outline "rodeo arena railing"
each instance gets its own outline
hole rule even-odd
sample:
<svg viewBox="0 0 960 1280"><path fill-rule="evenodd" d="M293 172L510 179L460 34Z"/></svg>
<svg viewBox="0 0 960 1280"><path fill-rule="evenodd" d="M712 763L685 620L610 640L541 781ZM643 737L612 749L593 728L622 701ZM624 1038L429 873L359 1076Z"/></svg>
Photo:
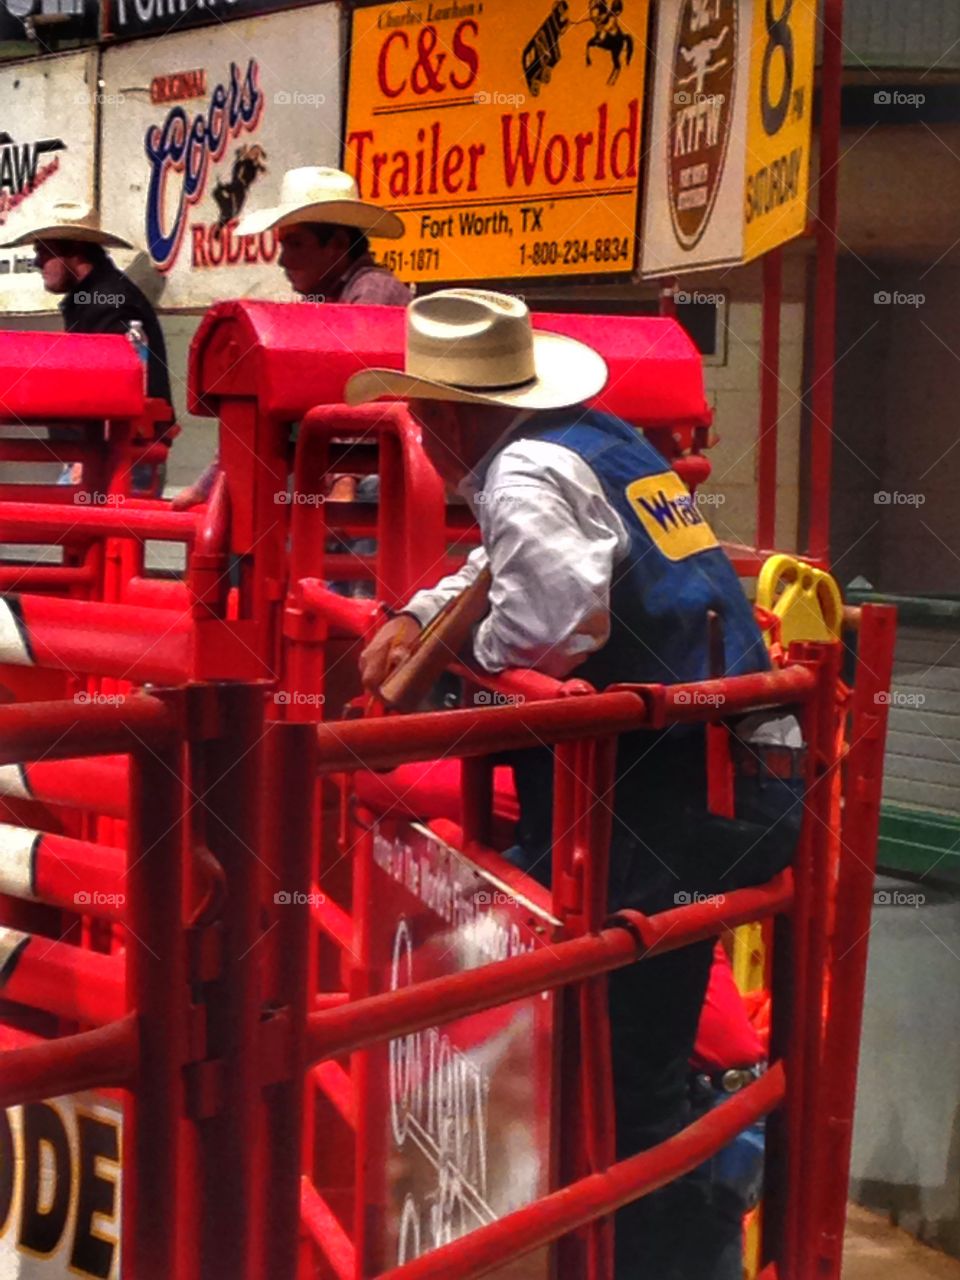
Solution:
<svg viewBox="0 0 960 1280"><path fill-rule="evenodd" d="M65 1255L79 1274L172 1280L550 1275L610 1279L613 1210L697 1167L761 1117L768 1115L759 1273L768 1280L839 1276L877 829L894 614L880 605L845 612L856 660L841 685L841 642L795 638L771 672L681 685L631 685L599 693L586 683L513 670L494 677L456 660L463 707L363 716L356 656L385 614L461 560L479 536L467 508L449 507L403 405L345 409L342 387L356 369L401 360L402 311L247 303L219 304L203 320L190 353L190 408L218 419L223 472L206 507L187 514L130 493L130 462L157 454L129 442L146 409L137 357L124 339L0 334L0 419L35 437L0 442L4 463L82 462L77 485L2 486L0 655L0 1105L12 1109L0 1134L0 1161L37 1163L45 1099L118 1097L122 1108L121 1187L101 1174L107 1148L41 1195L0 1176L0 1218L27 1276ZM617 735L709 721L710 771L721 766L727 717L782 705L799 714L808 748L803 829L794 865L768 884L651 915L607 911L607 855ZM728 1101L661 1145L616 1161L605 974L762 920L773 1014L767 1071ZM600 349L612 371L603 406L644 430L693 488L710 472L702 451L709 424L698 352L673 318L536 316L538 327L573 334ZM491 755L555 743L553 889L547 890L500 857L517 805ZM322 501L331 477L378 474L378 503ZM157 541L185 547L184 574L151 572L144 551ZM36 427L83 422L84 442L38 441ZM742 574L754 577L769 549L732 548ZM119 1242L93 1228L122 1208ZM289 424L301 423L291 459Z"/></svg>

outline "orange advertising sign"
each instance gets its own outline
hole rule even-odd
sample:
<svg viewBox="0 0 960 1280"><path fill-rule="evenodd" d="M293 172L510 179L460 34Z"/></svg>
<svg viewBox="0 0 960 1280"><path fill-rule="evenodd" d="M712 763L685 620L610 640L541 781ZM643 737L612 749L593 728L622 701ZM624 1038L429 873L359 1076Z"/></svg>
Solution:
<svg viewBox="0 0 960 1280"><path fill-rule="evenodd" d="M405 280L467 280L628 272L634 267L648 0L584 0L582 13L573 11L574 0L539 0L519 7L508 0L427 0L354 9L343 167L356 176L362 197L385 205L404 217L407 233L380 257Z"/></svg>

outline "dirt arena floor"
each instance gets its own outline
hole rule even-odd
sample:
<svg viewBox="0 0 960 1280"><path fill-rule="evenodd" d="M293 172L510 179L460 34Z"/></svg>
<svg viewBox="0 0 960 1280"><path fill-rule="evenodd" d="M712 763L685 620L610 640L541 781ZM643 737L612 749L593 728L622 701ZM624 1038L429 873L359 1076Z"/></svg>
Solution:
<svg viewBox="0 0 960 1280"><path fill-rule="evenodd" d="M881 1280L886 1277L897 1280L960 1280L960 1262L918 1243L906 1233L890 1224L883 1218L855 1205L849 1205L844 1255L843 1280Z"/></svg>

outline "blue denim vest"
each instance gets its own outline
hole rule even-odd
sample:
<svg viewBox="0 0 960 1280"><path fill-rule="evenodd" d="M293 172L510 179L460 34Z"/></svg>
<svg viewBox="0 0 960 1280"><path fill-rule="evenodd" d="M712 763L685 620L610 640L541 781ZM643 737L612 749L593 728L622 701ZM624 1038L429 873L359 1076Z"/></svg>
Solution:
<svg viewBox="0 0 960 1280"><path fill-rule="evenodd" d="M607 643L570 673L601 688L616 682L658 682L668 684L705 679L712 675L738 675L770 668L762 636L735 570L683 484L665 460L636 430L610 415L577 409L536 416L519 431L519 437L547 441L571 450L590 467L630 536L628 555L614 566L610 603L611 629ZM719 616L723 670L711 672L708 612Z"/></svg>

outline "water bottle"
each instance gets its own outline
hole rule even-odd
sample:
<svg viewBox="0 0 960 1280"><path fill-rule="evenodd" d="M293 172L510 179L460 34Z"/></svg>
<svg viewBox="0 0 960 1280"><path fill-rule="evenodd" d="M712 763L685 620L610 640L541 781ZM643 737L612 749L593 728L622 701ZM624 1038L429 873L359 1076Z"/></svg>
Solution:
<svg viewBox="0 0 960 1280"><path fill-rule="evenodd" d="M147 381L147 373L149 358L149 347L146 336L143 322L138 320L132 320L128 326L127 335L143 367L144 386L146 391Z"/></svg>

